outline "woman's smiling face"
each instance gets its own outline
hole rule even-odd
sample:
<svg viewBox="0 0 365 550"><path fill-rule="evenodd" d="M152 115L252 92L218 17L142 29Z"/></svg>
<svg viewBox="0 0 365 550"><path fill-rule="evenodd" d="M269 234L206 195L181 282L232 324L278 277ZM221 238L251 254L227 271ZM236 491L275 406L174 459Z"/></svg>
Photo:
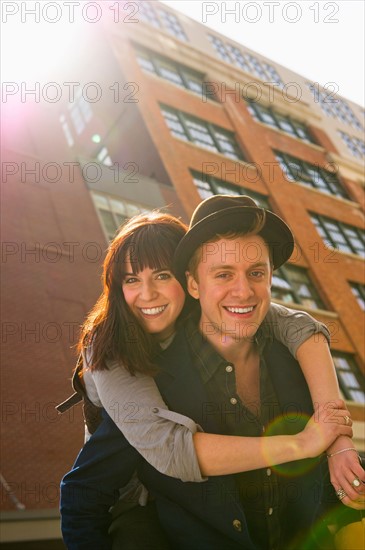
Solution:
<svg viewBox="0 0 365 550"><path fill-rule="evenodd" d="M132 265L127 260L126 265L125 274L122 283L122 288L126 303L136 318L140 321L147 333L154 334L161 342L174 333L176 321L183 308L185 300L185 294L183 289L172 273L168 268L164 269L152 269L148 267L137 273L133 273Z"/></svg>

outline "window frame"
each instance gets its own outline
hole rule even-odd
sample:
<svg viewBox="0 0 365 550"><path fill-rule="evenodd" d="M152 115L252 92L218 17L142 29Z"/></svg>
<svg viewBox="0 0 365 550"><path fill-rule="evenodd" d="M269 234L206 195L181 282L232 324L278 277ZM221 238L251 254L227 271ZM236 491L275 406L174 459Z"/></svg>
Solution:
<svg viewBox="0 0 365 550"><path fill-rule="evenodd" d="M221 38L209 33L208 36L210 42L215 52L220 59L237 67L257 77L261 80L267 81L269 83L274 82L278 87L283 88L284 84L278 72L274 66L265 61L262 61L257 57L250 53L244 52L237 46L229 43L224 42Z"/></svg>
<svg viewBox="0 0 365 550"><path fill-rule="evenodd" d="M361 131L364 129L362 125L346 101L337 96L333 98L333 93L328 93L323 90L318 90L318 83L307 82L307 85L313 97L314 102L319 104L323 112L328 116L339 119L346 124L351 126Z"/></svg>
<svg viewBox="0 0 365 550"><path fill-rule="evenodd" d="M98 216L102 230L108 242L109 242L114 238L119 227L134 215L139 213L148 212L148 208L140 204L121 197L98 191L91 191L91 198ZM130 215L123 215L123 220L119 222L118 216L122 216L120 213L118 214L113 206L113 201L122 203L126 210L130 207L134 207L135 212ZM104 211L111 215L113 222L115 226L115 230L113 234L108 231L101 213L101 211ZM108 208L102 208L97 205L97 201L98 197L107 202Z"/></svg>
<svg viewBox="0 0 365 550"><path fill-rule="evenodd" d="M308 269L290 264L286 264L277 269L274 274L287 283L290 289L288 293L292 295L294 299L290 303L298 304L310 309L319 310L326 310L328 309L322 299L312 279ZM297 272L300 276L304 276L305 281L304 283L310 292L310 300L315 303L315 307L307 305L300 293L297 287L299 286L291 275L291 271L293 273ZM271 291L273 299L279 300L285 303L286 301L275 295L275 286L273 283Z"/></svg>
<svg viewBox="0 0 365 550"><path fill-rule="evenodd" d="M207 97L212 100L218 101L213 93L207 93L205 87L204 73L198 71L151 50L135 45L134 48L136 59L142 71L152 74L182 89L185 89L201 97ZM162 64L165 64L169 70L180 78L181 84L177 83L176 81L161 74ZM147 60L153 66L153 71L145 68L139 61L139 59ZM200 84L200 88L199 92L190 84L190 80Z"/></svg>
<svg viewBox="0 0 365 550"><path fill-rule="evenodd" d="M102 145L98 151L96 155L96 160L101 164L108 167L112 167L113 166L113 162L111 158L108 150L106 146Z"/></svg>
<svg viewBox="0 0 365 550"><path fill-rule="evenodd" d="M355 136L351 136L341 130L337 130L342 140L351 154L355 157L362 160L365 159L365 142L364 142Z"/></svg>
<svg viewBox="0 0 365 550"><path fill-rule="evenodd" d="M190 169L191 176L198 192L199 192L199 185L195 182L199 181L202 183L206 183L209 187L211 192L211 196L223 193L217 186L223 186L227 187L227 191L231 190L233 193L237 192L237 195L247 195L249 196L258 203L258 205L264 208L270 209L270 205L268 201L268 197L259 193L250 190L250 189L242 187L223 179L192 169ZM202 199L206 198L201 195Z"/></svg>
<svg viewBox="0 0 365 550"><path fill-rule="evenodd" d="M177 16L174 14L164 9L160 8L158 10L158 15L161 23L162 19L162 26L173 36L181 41L188 42L188 38Z"/></svg>
<svg viewBox="0 0 365 550"><path fill-rule="evenodd" d="M234 133L211 123L203 119L198 118L185 112L174 109L164 104L160 104L161 113L171 133L171 129L164 115L164 111L175 116L182 127L184 131L184 137L179 138L198 145L200 147L225 156L234 160L241 161L245 161L245 158L238 143L237 142ZM210 149L207 145L193 138L192 134L188 125L189 122L198 126L205 130L213 142L214 148ZM226 151L223 150L215 133L219 133L226 137L228 142L232 144L235 152L235 156L228 155Z"/></svg>
<svg viewBox="0 0 365 550"><path fill-rule="evenodd" d="M334 196L341 196L342 198L350 200L347 192L337 175L330 172L319 166L300 159L289 154L278 150L273 150L274 153L283 171L284 175L288 181L296 183L301 183L307 187L316 189L321 192ZM300 169L301 178L294 172L290 165L297 165ZM311 172L317 174L317 178L313 178ZM320 181L322 185L318 184Z"/></svg>
<svg viewBox="0 0 365 550"><path fill-rule="evenodd" d="M71 148L74 146L75 142L70 126L67 120L65 115L62 113L59 117L59 121L66 141L69 148Z"/></svg>
<svg viewBox="0 0 365 550"><path fill-rule="evenodd" d="M72 124L77 135L80 136L84 131L90 121L93 117L93 111L89 102L84 98L82 93L82 89L79 87L74 97L74 101L68 103L67 107Z"/></svg>
<svg viewBox="0 0 365 550"><path fill-rule="evenodd" d="M189 41L184 29L177 15L159 6L156 8L144 0L145 1L137 1L138 9L137 15L138 13L142 21L156 28L164 30L174 37L184 42L188 42Z"/></svg>
<svg viewBox="0 0 365 550"><path fill-rule="evenodd" d="M359 305L360 308L364 311L365 311L365 285L361 283L358 283L349 281L349 285L354 296Z"/></svg>
<svg viewBox="0 0 365 550"><path fill-rule="evenodd" d="M338 380L341 391L346 399L351 401L357 403L365 404L365 382L362 374L357 364L353 355L343 352L335 350L337 351L332 351L332 356L335 366ZM358 388L355 386L349 386L345 381L345 376L341 376L341 372L352 374L358 384ZM364 395L363 401L359 401L355 400L351 394L351 391L358 391ZM336 363L336 359L342 359L347 362L349 367L348 369L344 368L341 369Z"/></svg>
<svg viewBox="0 0 365 550"><path fill-rule="evenodd" d="M326 239L335 250L339 252L354 254L361 258L363 257L361 253L355 248L344 230L348 229L355 232L359 241L364 243L364 256L365 258L365 233L358 227L349 225L334 219L311 212L310 215L312 221L322 239ZM342 243L334 240L333 236L328 228L328 224L333 224L336 228L336 233L340 234L344 240L346 245L351 250L345 250L340 247Z"/></svg>
<svg viewBox="0 0 365 550"><path fill-rule="evenodd" d="M267 107L259 103L252 100L246 99L248 109L252 117L259 122L282 131L291 136L299 139L302 141L317 144L308 127L299 121L292 119L289 115L285 115L277 112L270 107ZM279 121L282 117L288 125L289 124L292 129L292 133L282 128ZM273 120L273 124L264 119L266 114ZM305 139L298 131L298 127L305 133Z"/></svg>

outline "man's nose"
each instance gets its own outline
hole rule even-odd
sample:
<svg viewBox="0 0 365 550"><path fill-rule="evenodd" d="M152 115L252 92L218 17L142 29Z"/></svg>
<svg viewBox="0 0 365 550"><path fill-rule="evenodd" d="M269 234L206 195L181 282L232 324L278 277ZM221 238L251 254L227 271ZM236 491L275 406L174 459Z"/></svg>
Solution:
<svg viewBox="0 0 365 550"><path fill-rule="evenodd" d="M243 276L242 277L238 277L234 282L233 286L231 290L233 296L236 296L242 298L248 298L254 295L254 292L251 284L247 277Z"/></svg>

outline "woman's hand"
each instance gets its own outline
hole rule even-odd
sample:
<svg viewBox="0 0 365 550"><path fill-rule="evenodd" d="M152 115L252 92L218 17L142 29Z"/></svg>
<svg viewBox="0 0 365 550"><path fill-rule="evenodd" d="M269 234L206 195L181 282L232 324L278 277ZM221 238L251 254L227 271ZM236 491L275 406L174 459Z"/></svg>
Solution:
<svg viewBox="0 0 365 550"><path fill-rule="evenodd" d="M331 482L336 492L341 489L347 494L340 501L345 505L358 510L365 509L365 471L360 463L356 449L339 453L343 449L355 448L352 441L349 437L340 436L331 447L327 449L327 455L331 455L334 453L338 453L328 457L328 462Z"/></svg>
<svg viewBox="0 0 365 550"><path fill-rule="evenodd" d="M304 452L308 458L312 458L318 456L331 446L338 437L343 436L352 437L353 433L351 428L352 422L350 418L350 414L342 400L336 400L326 404L315 405L315 412L308 422L304 430L298 435Z"/></svg>

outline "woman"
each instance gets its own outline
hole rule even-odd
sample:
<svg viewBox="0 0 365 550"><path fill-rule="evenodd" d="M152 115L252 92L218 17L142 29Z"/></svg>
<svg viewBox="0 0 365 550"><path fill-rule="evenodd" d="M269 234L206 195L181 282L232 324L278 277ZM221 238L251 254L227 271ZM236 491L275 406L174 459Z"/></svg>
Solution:
<svg viewBox="0 0 365 550"><path fill-rule="evenodd" d="M168 410L159 393L152 377L156 372L154 358L173 339L177 317L181 321L191 308L190 300L186 304L184 291L171 272L171 262L176 247L187 228L177 219L164 214L154 213L135 217L125 224L110 246L104 264L104 289L100 298L84 324L79 346L85 357L84 379L89 398L97 405L103 406L127 439L147 461L162 473L188 481L203 481L204 476L229 474L293 460L293 437L283 436L265 438L266 453L262 448L262 440L254 442L253 452L243 452L247 446L247 438L203 434L194 422ZM338 399L338 388L327 345L314 339L313 334L324 329L308 315L272 305L263 331L266 338L274 336L285 344L300 362L312 393L313 401L324 403ZM330 453L354 446L348 436L351 430L346 426L325 422L322 406L318 418L325 439L318 444L313 418L304 431L305 449L299 449L295 459L317 455L334 442L335 447L330 447ZM356 453L346 452L331 457L330 464L337 489L355 476L360 477L362 472L358 465ZM341 419L348 417L348 412L337 403L333 405ZM350 487L347 492L350 498L358 498L357 489ZM312 367L317 363L322 365L321 371ZM214 448L214 460L209 459Z"/></svg>

